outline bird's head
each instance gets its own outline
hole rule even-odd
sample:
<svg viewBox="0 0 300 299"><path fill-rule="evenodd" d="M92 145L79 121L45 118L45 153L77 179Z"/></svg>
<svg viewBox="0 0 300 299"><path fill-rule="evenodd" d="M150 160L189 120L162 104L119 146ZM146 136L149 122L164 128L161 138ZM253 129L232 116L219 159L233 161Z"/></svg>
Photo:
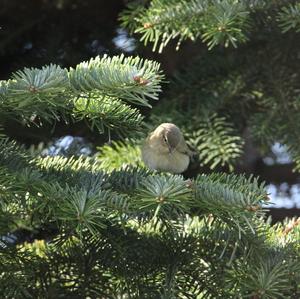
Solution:
<svg viewBox="0 0 300 299"><path fill-rule="evenodd" d="M164 123L157 127L153 133L153 134L158 140L161 146L160 146L163 151L167 151L170 153L174 152L173 151L177 146L180 142L182 138L182 134L179 128L175 125L171 123Z"/></svg>

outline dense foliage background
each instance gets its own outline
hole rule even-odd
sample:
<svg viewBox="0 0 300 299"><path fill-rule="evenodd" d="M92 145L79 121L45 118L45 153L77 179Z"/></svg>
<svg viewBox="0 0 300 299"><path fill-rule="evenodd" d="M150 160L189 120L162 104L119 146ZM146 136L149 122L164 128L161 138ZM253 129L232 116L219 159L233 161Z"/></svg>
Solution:
<svg viewBox="0 0 300 299"><path fill-rule="evenodd" d="M0 13L0 134L0 247L0 292L6 298L150 298L299 298L299 220L293 219L271 227L263 210L271 201L263 182L285 196L298 199L300 159L299 138L299 59L300 1L247 1L223 0L217 1L177 0L99 1L43 0L29 1L1 0ZM182 177L154 173L145 169L140 157L140 144L150 130L165 121L176 123L183 131L190 146L200 153ZM297 208L284 212L273 209L273 221L298 214Z"/></svg>
<svg viewBox="0 0 300 299"><path fill-rule="evenodd" d="M291 33L281 34L279 28L273 31L271 26L277 26L275 17L265 25L264 12L259 13L255 21L262 28L259 32L251 30L251 42L241 45L236 51L232 46L228 49L216 47L211 52L199 39L192 43L189 39L183 43L179 51L175 50L176 42L171 41L161 54L151 51L152 45L145 47L138 41L139 35L130 36L121 27L121 23L118 19L120 14L126 7L127 1L70 1L66 0L21 2L12 0L2 0L0 13L1 19L0 42L1 79L8 79L13 72L26 67L39 67L51 63L57 63L64 67L74 66L81 61L106 53L110 55L125 53L129 55L139 54L143 57L154 59L162 63L162 68L169 82L180 73L180 78L170 85L163 85L169 103L178 103L180 97L185 109L189 106L188 102L194 97L198 101L204 97L212 103L212 95L202 87L209 89L217 88L202 80L207 76L207 66L213 74L212 80L225 78L224 70L230 71L230 76L224 84L232 84L218 92L229 99L236 99L234 108L239 113L241 112L238 102L246 96L251 105L251 98L261 96L261 87L253 87L253 83L266 84L271 92L288 92L284 85L298 82L295 76L298 72L297 35ZM240 124L245 144L246 153L238 158L238 165L235 171L250 173L260 176L262 180L280 187L283 194L289 196L290 187L294 185L297 191L298 174L293 172L293 162L284 156L285 149L272 148L273 141L266 146L265 140L261 140L263 148L249 138L248 125ZM33 144L53 142L55 138L67 135L84 137L94 145L102 145L108 137L89 131L83 123L67 125L63 122L58 122L55 127L45 126L41 128L21 126L14 122L8 122L5 127L6 134L29 146ZM233 107L225 107L228 121L234 114ZM239 70L243 73L250 73L250 81L244 82ZM292 123L297 123L295 116L290 116ZM144 114L148 115L150 110L144 108ZM252 111L243 111L251 116ZM259 129L254 128L256 133L260 135ZM233 66L231 60L238 60ZM289 95L281 94L284 99ZM286 113L290 115L292 108ZM158 109L164 109L162 104ZM220 62L215 60L220 57ZM232 94L227 94L230 89ZM207 172L207 169L200 169Z"/></svg>

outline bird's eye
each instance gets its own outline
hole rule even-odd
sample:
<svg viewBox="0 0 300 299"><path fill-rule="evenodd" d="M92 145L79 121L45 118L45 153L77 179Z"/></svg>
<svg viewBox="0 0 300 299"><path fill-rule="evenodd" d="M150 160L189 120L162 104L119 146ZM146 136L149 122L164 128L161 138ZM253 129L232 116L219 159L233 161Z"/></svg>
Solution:
<svg viewBox="0 0 300 299"><path fill-rule="evenodd" d="M167 143L167 138L164 136L163 138L166 143Z"/></svg>

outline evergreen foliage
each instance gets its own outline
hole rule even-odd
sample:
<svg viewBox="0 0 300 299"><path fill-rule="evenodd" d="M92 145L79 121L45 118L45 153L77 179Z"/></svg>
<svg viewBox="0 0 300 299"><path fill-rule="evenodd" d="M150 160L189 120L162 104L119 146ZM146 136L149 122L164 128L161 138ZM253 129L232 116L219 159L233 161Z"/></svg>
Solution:
<svg viewBox="0 0 300 299"><path fill-rule="evenodd" d="M270 151L270 146L276 142L286 145L295 165L295 170L299 170L298 120L300 116L299 107L299 74L298 67L299 57L297 49L300 42L298 33L299 27L299 1L229 1L193 1L177 0L171 1L155 0L144 6L130 4L128 9L120 16L124 26L131 24L129 29L137 34L141 41L153 43L153 50L162 51L171 39L175 39L180 43L184 40L201 40L203 44L199 48L199 56L192 57L185 70L177 74L169 86L169 90L162 101L155 107L153 119L168 117L168 121L181 123L190 137L190 143L200 150L200 160L203 164L212 168L220 166L233 170L242 154L242 145L249 142L249 135L252 142L259 147L262 155ZM223 145L217 141L217 135L221 138ZM187 126L191 118L192 125ZM204 129L206 136L202 135Z"/></svg>
<svg viewBox="0 0 300 299"><path fill-rule="evenodd" d="M7 137L0 136L0 293L2 298L197 298L299 298L300 264L299 238L300 234L300 219L292 219L274 226L264 219L265 213L264 207L269 199L263 184L256 177L218 172L198 175L194 179L147 170L139 160L138 142L126 139L101 147L100 153L93 157L42 157L36 155ZM142 35L144 42L154 42L154 49L162 50L170 40L176 38L180 40L201 38L211 50L220 45L237 47L248 41L253 47L234 50L215 49L213 53L205 51L206 59L196 58L195 62L173 80L164 98L154 109L149 122L151 126L160 121L174 121L182 128L191 146L198 150L200 163L214 168L227 166L232 172L243 151L243 132L250 127L252 138L266 147L276 140L285 143L296 158L300 156L297 140L298 130L289 130L299 113L296 65L287 70L279 63L288 57L290 63L295 58L298 51L284 52L278 56L262 51L257 53L257 64L246 58L258 49L254 46L271 29L264 29L260 36L250 37L255 30L254 19L276 26L286 34L298 26L298 2L286 5L286 1L218 1L152 0L147 5L131 4L122 17L123 23ZM75 68L67 69L54 65L17 71L9 80L0 82L0 126L9 121L16 121L29 126L41 126L61 120L74 123L84 120L95 133L119 132L123 136L130 133L140 138L144 123L140 108L152 106L150 100L157 100L163 78L158 63L136 57L102 56L78 64ZM262 49L273 49L275 38ZM285 112L292 107L291 118L287 120ZM270 55L269 65L259 63ZM291 78L288 82L282 80L283 72ZM261 72L265 79L257 81L257 72ZM273 68L270 73L270 64L276 61ZM275 15L275 19L269 19L270 14ZM27 238L21 238L25 230Z"/></svg>
<svg viewBox="0 0 300 299"><path fill-rule="evenodd" d="M143 163L141 157L141 152L140 148L141 144L139 144L133 140L126 139L122 142L112 142L112 144L108 144L103 146L99 148L99 155L98 157L101 162L101 168L108 171L112 171L117 169L121 169L127 166L132 166L136 167L138 166L142 167Z"/></svg>
<svg viewBox="0 0 300 299"><path fill-rule="evenodd" d="M140 126L142 117L138 110L129 106L128 102L151 107L148 100L158 98L161 76L158 63L138 58L126 57L122 55L111 58L106 56L101 59L97 57L87 62L80 63L75 69L67 70L55 65L46 66L41 69L25 69L14 74L11 80L1 82L1 110L4 118L10 114L20 121L24 121L31 125L40 125L46 121L51 122L61 119L74 122L85 119L92 128L96 127L101 133L106 128L114 128L125 129L126 131L135 130Z"/></svg>

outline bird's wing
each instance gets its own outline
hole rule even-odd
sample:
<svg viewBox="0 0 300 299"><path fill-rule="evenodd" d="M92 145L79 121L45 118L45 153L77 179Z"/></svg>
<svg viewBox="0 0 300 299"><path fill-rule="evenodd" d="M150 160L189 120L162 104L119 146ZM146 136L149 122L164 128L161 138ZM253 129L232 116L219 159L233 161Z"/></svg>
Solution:
<svg viewBox="0 0 300 299"><path fill-rule="evenodd" d="M177 145L176 150L181 153L185 154L189 156L193 156L194 154L189 148L186 143L184 139L181 139L180 143Z"/></svg>

